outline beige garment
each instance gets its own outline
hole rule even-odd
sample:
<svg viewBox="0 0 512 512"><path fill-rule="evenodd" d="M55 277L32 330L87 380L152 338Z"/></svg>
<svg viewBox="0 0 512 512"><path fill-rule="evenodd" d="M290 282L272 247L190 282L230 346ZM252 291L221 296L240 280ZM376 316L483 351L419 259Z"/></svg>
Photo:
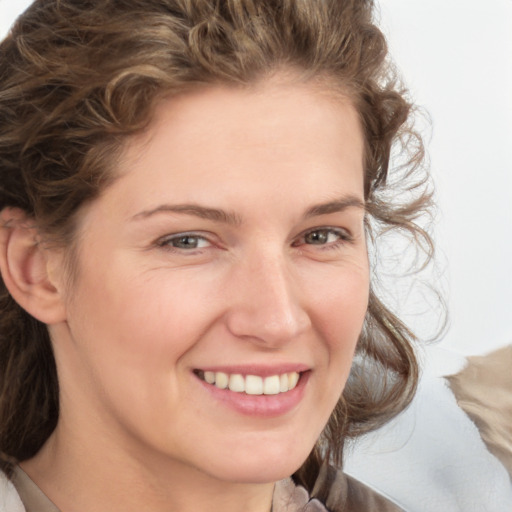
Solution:
<svg viewBox="0 0 512 512"><path fill-rule="evenodd" d="M486 444L490 452L498 458L506 468L512 479L512 344L488 355L468 358L469 363L462 372L447 378L458 403L479 429L481 437Z"/></svg>
<svg viewBox="0 0 512 512"><path fill-rule="evenodd" d="M30 478L19 466L15 470L13 477L13 483L24 505L26 512L59 512L59 510Z"/></svg>
<svg viewBox="0 0 512 512"><path fill-rule="evenodd" d="M359 482L339 471L329 468L323 468L313 490L312 498L303 487L295 485L290 477L276 484L272 508L272 512L400 512L401 509ZM19 466L14 473L13 482L27 512L59 512L59 510ZM327 509L317 497L324 496L328 508Z"/></svg>

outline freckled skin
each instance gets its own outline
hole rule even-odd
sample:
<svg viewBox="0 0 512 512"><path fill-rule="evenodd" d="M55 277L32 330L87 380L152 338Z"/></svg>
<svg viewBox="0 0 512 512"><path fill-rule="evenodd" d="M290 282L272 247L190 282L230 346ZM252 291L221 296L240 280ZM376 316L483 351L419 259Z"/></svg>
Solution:
<svg viewBox="0 0 512 512"><path fill-rule="evenodd" d="M161 104L150 132L130 145L119 168L120 178L82 212L77 283L63 298L68 319L51 327L61 387L61 418L57 429L39 455L25 466L63 503L98 501L109 511L109 495L116 496L116 510L135 510L139 498L159 510L216 489L227 495L243 491L268 498L272 483L293 473L307 457L344 387L367 306L369 280L362 207L350 206L331 213L305 214L314 206L349 197L363 202L363 142L357 114L348 101L333 100L304 84L273 80L251 89L213 88L186 94ZM307 365L311 372L300 403L286 414L268 419L244 415L211 398L193 370L215 365L273 365L290 363ZM185 204L227 213L227 219L172 209ZM49 466L61 482L57 487L44 472Z"/></svg>

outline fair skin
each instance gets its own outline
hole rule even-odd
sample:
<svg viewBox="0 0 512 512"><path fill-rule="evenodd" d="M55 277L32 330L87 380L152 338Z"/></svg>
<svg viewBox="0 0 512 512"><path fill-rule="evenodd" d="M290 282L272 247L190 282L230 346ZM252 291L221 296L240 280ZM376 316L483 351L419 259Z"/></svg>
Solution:
<svg viewBox="0 0 512 512"><path fill-rule="evenodd" d="M350 102L315 90L313 86L275 78L249 88L209 87L162 102L149 132L130 143L119 165L120 177L80 214L76 277L71 290L59 260L61 253L49 250L39 259L37 276L43 267L46 277L43 298L24 306L50 326L61 390L61 406L58 427L37 456L21 465L63 512L200 511L211 510L269 512L274 482L291 475L305 460L326 423L344 387L367 307L369 276L364 230L363 141L357 114ZM15 267L14 258L5 257L2 274ZM19 303L32 292L19 292L11 285ZM253 394L261 384L267 385L267 394ZM221 388L226 374L234 390ZM205 382L213 375L217 383Z"/></svg>

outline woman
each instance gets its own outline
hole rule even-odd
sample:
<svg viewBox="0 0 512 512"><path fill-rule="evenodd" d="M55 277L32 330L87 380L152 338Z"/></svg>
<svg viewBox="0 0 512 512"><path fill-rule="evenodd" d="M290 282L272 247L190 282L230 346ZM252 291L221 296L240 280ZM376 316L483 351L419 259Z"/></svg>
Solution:
<svg viewBox="0 0 512 512"><path fill-rule="evenodd" d="M2 43L0 91L1 253L2 278L0 443L6 500L21 500L26 510L94 511L167 510L398 510L390 502L339 472L344 442L383 423L408 405L418 378L410 331L378 300L370 283L369 243L393 227L413 235L419 247L429 247L429 237L413 222L430 203L423 176L413 179L422 155L421 142L407 123L412 108L395 82L382 34L373 23L373 1L146 0L107 1L36 0ZM391 148L401 149L407 160L392 178L387 177Z"/></svg>

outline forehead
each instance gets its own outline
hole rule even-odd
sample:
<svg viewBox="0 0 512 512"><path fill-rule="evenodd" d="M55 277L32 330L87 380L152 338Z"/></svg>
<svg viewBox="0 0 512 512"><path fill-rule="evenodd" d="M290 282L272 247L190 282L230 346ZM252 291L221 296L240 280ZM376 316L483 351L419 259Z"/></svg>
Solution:
<svg viewBox="0 0 512 512"><path fill-rule="evenodd" d="M237 153L247 147L272 148L276 151L290 149L297 150L298 142L307 138L314 139L319 150L328 147L352 147L354 155L362 156L363 141L359 115L349 97L324 80L302 81L278 75L249 86L237 86L221 85L205 86L164 99L156 106L153 120L148 130L140 136L130 139L126 147L124 162L128 164L146 156L166 139L168 150L195 146L203 150L198 154L218 148L218 156ZM322 133L322 140L317 135L320 129ZM349 129L340 129L349 125Z"/></svg>
<svg viewBox="0 0 512 512"><path fill-rule="evenodd" d="M121 181L126 189L123 197L131 196L134 203L144 200L144 195L153 196L153 200L164 202L179 196L190 201L208 203L215 197L231 197L240 193L282 198L286 191L309 196L312 204L343 196L363 193L363 139L358 113L347 97L333 94L312 84L273 79L248 87L210 86L167 98L157 105L153 121L147 132L129 141L118 166Z"/></svg>

